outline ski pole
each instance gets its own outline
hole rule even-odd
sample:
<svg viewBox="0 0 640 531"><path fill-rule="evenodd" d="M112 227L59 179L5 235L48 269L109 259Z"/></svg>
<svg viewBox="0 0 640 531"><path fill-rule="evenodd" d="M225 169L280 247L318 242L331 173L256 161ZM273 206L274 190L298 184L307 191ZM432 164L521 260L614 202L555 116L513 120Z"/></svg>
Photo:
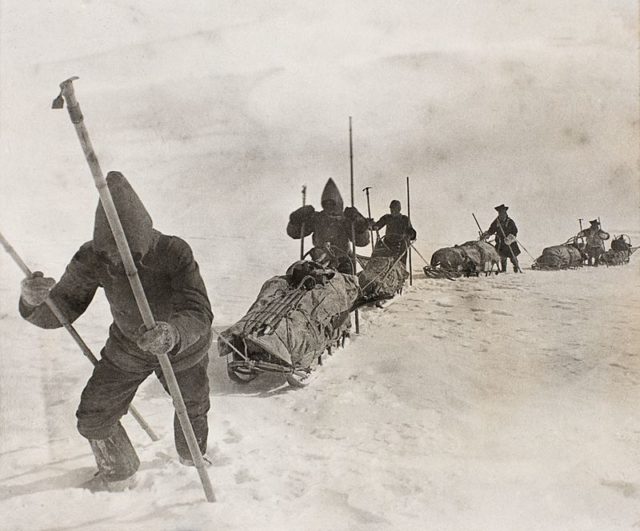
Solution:
<svg viewBox="0 0 640 531"><path fill-rule="evenodd" d="M479 230L479 240L481 240L484 233L475 215L475 213L472 213L472 215Z"/></svg>
<svg viewBox="0 0 640 531"><path fill-rule="evenodd" d="M301 225L300 238L301 241L300 246L300 260L303 260L304 256L304 249L305 229L305 225L304 220ZM306 203L306 185L302 185L302 206L304 207Z"/></svg>
<svg viewBox="0 0 640 531"><path fill-rule="evenodd" d="M411 227L410 199L410 180L408 176L406 178L407 204L407 211L409 223L409 227ZM409 246L408 251L409 275L410 282L410 286L412 286L413 275L412 274L412 261L411 246Z"/></svg>
<svg viewBox="0 0 640 531"><path fill-rule="evenodd" d="M366 195L367 202L368 216L370 220L372 219L371 212L370 201L369 190L373 187L369 186L363 189ZM370 235L371 241L372 255L374 251L374 249L373 228L371 226L370 228ZM376 233L378 234L378 238L379 240L379 236L378 231L376 228Z"/></svg>
<svg viewBox="0 0 640 531"><path fill-rule="evenodd" d="M83 120L83 116L74 92L73 81L78 77L73 77L60 83L61 93L54 101L53 108L61 108L66 100L68 111L92 174L104 210L111 229L144 324L147 330L153 329L156 324L135 265L121 222L107 183L104 177ZM193 461L200 477L207 501L211 502L215 501L213 490L205 467L205 463L188 416L183 398L167 354L165 353L157 356L171 395L176 413L186 440Z"/></svg>
<svg viewBox="0 0 640 531"><path fill-rule="evenodd" d="M87 359L95 366L98 364L98 360L73 326L69 322L65 315L51 298L47 298L45 302L55 317L71 336L79 347ZM0 243L25 275L29 279L33 273L15 250L0 232ZM159 438L133 405L129 405L129 411L132 416L153 441L158 441Z"/></svg>
<svg viewBox="0 0 640 531"><path fill-rule="evenodd" d="M352 126L352 117L349 115L349 143L350 165L350 182L351 206L354 207L354 181L353 158ZM351 227L353 257L353 274L356 275L356 267L357 259L355 237L355 224L352 220ZM355 310L355 330L356 334L359 334L359 313L357 307Z"/></svg>

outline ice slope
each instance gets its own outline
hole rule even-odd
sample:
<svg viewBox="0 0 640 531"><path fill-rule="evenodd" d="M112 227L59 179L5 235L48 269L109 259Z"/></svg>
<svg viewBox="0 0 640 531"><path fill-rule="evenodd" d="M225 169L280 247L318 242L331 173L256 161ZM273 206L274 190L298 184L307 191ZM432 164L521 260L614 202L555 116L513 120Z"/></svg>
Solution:
<svg viewBox="0 0 640 531"><path fill-rule="evenodd" d="M638 523L640 417L636 408L640 370L638 359L640 282L637 262L624 267L525 273L450 282L416 278L414 286L385 310L363 310L361 334L330 358L310 387L293 391L276 378L261 378L246 387L234 385L226 378L224 362L212 353L211 476L219 502L205 504L196 473L177 464L171 438L171 403L157 382L151 379L140 391L135 404L162 438L153 444L130 418L124 422L143 460L136 490L123 494L91 494L75 487L94 472L87 443L75 433L73 411L90 368L63 332L37 331L18 319L3 297L1 326L10 346L2 355L2 469L0 503L6 529L484 529L627 529ZM87 317L78 327L94 344L100 338L93 319Z"/></svg>

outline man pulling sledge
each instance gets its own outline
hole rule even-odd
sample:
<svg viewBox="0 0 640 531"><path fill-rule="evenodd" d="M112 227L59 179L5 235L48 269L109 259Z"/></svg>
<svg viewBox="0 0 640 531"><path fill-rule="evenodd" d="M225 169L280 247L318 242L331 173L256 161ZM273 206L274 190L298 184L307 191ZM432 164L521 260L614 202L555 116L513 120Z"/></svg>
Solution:
<svg viewBox="0 0 640 531"><path fill-rule="evenodd" d="M579 232L577 236L585 238L585 252L587 256L587 262L589 266L598 266L600 262L600 258L604 251L604 241L609 239L609 234L602 230L601 230L599 219L590 220L590 227Z"/></svg>
<svg viewBox="0 0 640 531"><path fill-rule="evenodd" d="M124 176L118 172L109 172L106 180L117 210L151 309L157 319L155 328L145 330L102 205L96 211L93 239L81 246L68 265L59 282L37 273L22 282L19 311L26 320L44 329L61 327L60 323L44 302L50 296L72 322L84 313L99 287L103 288L110 307L113 319L102 355L84 389L76 415L78 432L88 439L99 470L92 487L118 491L131 485L140 461L119 420L126 412L140 384L154 371L167 391L167 385L161 371L157 356L162 353L168 354L201 452L206 452L208 431L207 414L210 406L207 367L213 317L205 286L189 245L178 237L164 235L153 228L152 220L141 201ZM186 465L193 465L187 443L176 416L174 422L175 445L181 462Z"/></svg>
<svg viewBox="0 0 640 531"><path fill-rule="evenodd" d="M330 266L342 273L355 274L355 269L350 253L350 243L352 239L352 226L355 237L355 245L361 247L369 244L368 222L355 207L347 207L343 209L343 201L340 193L334 181L330 178L326 184L321 197L322 211L316 211L312 205L306 205L299 208L290 214L289 221L286 231L291 238L298 239L311 235L314 248L309 252L312 259Z"/></svg>
<svg viewBox="0 0 640 531"><path fill-rule="evenodd" d="M409 217L401 213L401 204L399 200L392 200L389 206L391 213L383 215L376 223L371 220L371 228L376 231L386 227L385 232L384 241L380 241L376 244L376 248L374 254L381 248L386 248L396 256L400 256L404 252L403 262L406 266L406 250L411 242L415 241L417 234L415 230L412 226Z"/></svg>
<svg viewBox="0 0 640 531"><path fill-rule="evenodd" d="M507 212L509 207L502 204L493 208L498 212L497 218L493 221L488 230L481 234L480 239L485 239L492 235L496 236L495 247L500 256L501 266L501 271L506 273L507 264L507 260L510 259L513 265L514 272L520 271L520 269L517 257L521 252L518 245L516 237L518 232L518 229L514 221L508 216Z"/></svg>

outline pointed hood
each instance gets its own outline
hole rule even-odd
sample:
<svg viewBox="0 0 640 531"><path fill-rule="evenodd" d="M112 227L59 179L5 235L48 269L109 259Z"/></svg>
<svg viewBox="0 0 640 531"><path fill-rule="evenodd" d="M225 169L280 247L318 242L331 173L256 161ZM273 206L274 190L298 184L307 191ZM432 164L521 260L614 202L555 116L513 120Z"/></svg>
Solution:
<svg viewBox="0 0 640 531"><path fill-rule="evenodd" d="M152 220L140 199L127 180L120 172L113 171L108 173L106 180L127 239L132 254L139 254L143 256L147 253L153 241L153 227ZM93 239L94 248L96 252L101 253L113 254L117 252L117 247L105 213L101 203L99 203L96 212Z"/></svg>
<svg viewBox="0 0 640 531"><path fill-rule="evenodd" d="M342 198L337 186L333 180L330 177L326 184L322 193L321 200L321 204L327 200L331 200L335 202L337 208L341 213L344 207Z"/></svg>

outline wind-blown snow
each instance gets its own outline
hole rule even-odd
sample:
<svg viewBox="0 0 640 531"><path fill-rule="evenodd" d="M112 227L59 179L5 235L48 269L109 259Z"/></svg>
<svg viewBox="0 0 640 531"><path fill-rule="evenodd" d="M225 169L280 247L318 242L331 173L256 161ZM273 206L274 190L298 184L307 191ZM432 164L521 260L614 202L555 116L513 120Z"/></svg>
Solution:
<svg viewBox="0 0 640 531"><path fill-rule="evenodd" d="M297 256L299 244L284 235L288 213L299 205L302 184L308 185L307 201L317 206L326 178L335 178L349 204L348 116L354 116L355 205L365 211L364 186L372 186L373 215L379 217L394 197L405 202L404 177L411 176L411 212L419 237L416 247L427 259L435 249L475 238L474 211L486 229L498 203L508 203L526 249L536 258L545 246L561 243L578 230L578 221L601 217L605 230L639 239L637 4L626 0L399 2L233 2L21 1L0 1L0 229L31 266L58 278L74 251L90 237L97 195L66 111L49 110L60 81L77 74L76 91L102 168L122 170L139 192L160 231L184 237L192 245L211 295L217 330L241 317L266 278L281 273ZM17 316L20 272L5 254L0 259L0 509L5 529L626 529L638 525L640 417L637 412L640 281L637 255L628 266L552 273L534 272L451 282L424 279L419 256L413 255L415 285L387 309L362 312L362 333L329 360L311 387L296 392L267 377L241 389L227 380L223 361L212 350L211 476L219 502L205 505L195 471L177 464L171 433L172 403L151 377L133 402L162 438L153 444L130 418L123 419L143 461L138 488L126 494L92 494L76 488L95 468L87 443L75 431L74 411L91 368L65 331L39 331ZM98 355L110 321L105 300L98 296L76 327Z"/></svg>

